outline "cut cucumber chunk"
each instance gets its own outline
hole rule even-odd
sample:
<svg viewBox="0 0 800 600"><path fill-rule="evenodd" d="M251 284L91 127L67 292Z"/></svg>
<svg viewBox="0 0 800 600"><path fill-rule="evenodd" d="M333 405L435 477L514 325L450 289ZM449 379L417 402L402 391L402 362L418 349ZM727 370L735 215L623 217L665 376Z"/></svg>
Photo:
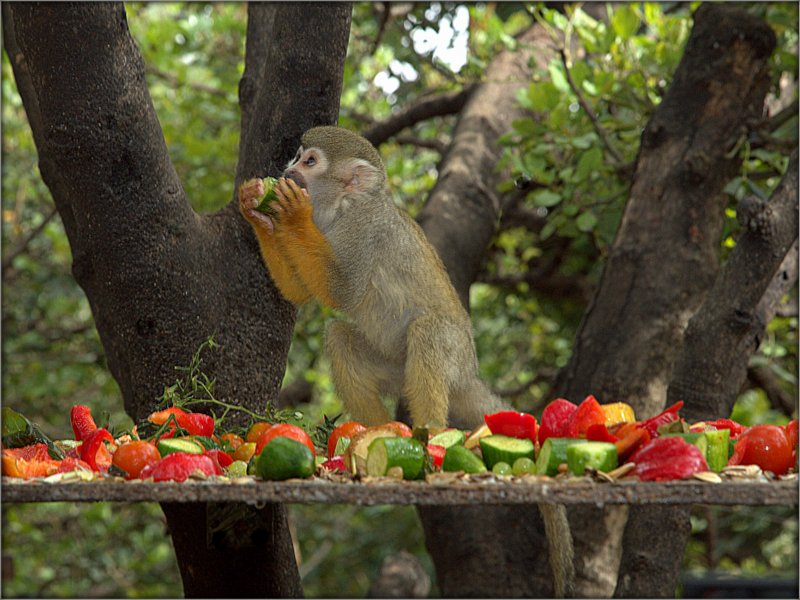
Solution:
<svg viewBox="0 0 800 600"><path fill-rule="evenodd" d="M266 445L255 459L254 466L255 474L265 480L284 480L292 478L305 478L315 474L315 463L313 454L305 444L287 437L280 436L272 439Z"/></svg>
<svg viewBox="0 0 800 600"><path fill-rule="evenodd" d="M576 438L553 438L551 437L546 439L540 450L536 463L536 474L543 475L554 476L558 474L558 469L559 465L567 463L567 448L572 445L588 443L586 439Z"/></svg>
<svg viewBox="0 0 800 600"><path fill-rule="evenodd" d="M498 462L504 462L511 465L519 458L527 457L533 459L535 455L535 450L533 442L529 439L515 438L503 435L489 435L480 439L480 445L485 465L490 469Z"/></svg>
<svg viewBox="0 0 800 600"><path fill-rule="evenodd" d="M442 432L431 437L429 441L430 444L439 445L447 449L453 446L459 445L463 445L466 440L466 436L461 430L455 429L450 429Z"/></svg>
<svg viewBox="0 0 800 600"><path fill-rule="evenodd" d="M196 442L188 439L183 439L166 438L158 441L157 448L162 457L164 457L171 453L182 452L194 454L203 454L205 450L204 450L203 446Z"/></svg>
<svg viewBox="0 0 800 600"><path fill-rule="evenodd" d="M271 205L273 201L277 200L277 195L274 189L277 179L269 176L262 180L265 187L265 194L260 200L259 204L254 209L269 215L275 214L275 210Z"/></svg>
<svg viewBox="0 0 800 600"><path fill-rule="evenodd" d="M402 479L418 479L422 474L425 454L423 445L417 440L412 438L392 437L380 437L373 440L369 445L366 463L366 471L369 476L386 476L390 469L397 468L402 469Z"/></svg>
<svg viewBox="0 0 800 600"><path fill-rule="evenodd" d="M715 472L719 472L726 466L729 456L728 457L730 430L726 429L710 430L703 432L707 441L706 460L710 470Z"/></svg>
<svg viewBox="0 0 800 600"><path fill-rule="evenodd" d="M567 459L567 464L570 472L576 475L583 475L586 468L592 468L606 472L613 470L618 466L618 460L616 446L610 442L588 441L583 444L575 444L568 446L566 451Z"/></svg>
<svg viewBox="0 0 800 600"><path fill-rule="evenodd" d="M466 473L476 473L485 472L487 469L482 460L474 453L461 445L455 445L447 449L442 465L442 471L462 471Z"/></svg>

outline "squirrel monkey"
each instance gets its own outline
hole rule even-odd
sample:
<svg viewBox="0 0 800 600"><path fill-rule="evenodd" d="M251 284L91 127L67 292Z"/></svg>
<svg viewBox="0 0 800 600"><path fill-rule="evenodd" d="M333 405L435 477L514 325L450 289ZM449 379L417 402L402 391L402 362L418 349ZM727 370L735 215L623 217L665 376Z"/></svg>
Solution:
<svg viewBox="0 0 800 600"><path fill-rule="evenodd" d="M332 322L327 328L326 349L330 358L335 389L353 418L368 426L392 420L380 399L383 394L406 399L413 426L454 426L471 429L483 422L483 415L505 408L480 379L470 321L434 248L430 245L418 224L394 204L388 189L385 169L377 150L364 138L339 127L324 126L311 129L301 137L301 146L275 187L278 200L272 204L273 218L255 209L266 190L261 178L248 180L239 189L240 210L253 227L270 275L286 299L298 305L314 298L344 313L349 320ZM545 522L557 595L569 594L573 571L571 536L563 505L539 505Z"/></svg>
<svg viewBox="0 0 800 600"><path fill-rule="evenodd" d="M502 406L478 377L478 368L469 315L461 304L442 263L417 223L395 205L388 190L385 168L377 151L365 138L339 127L323 126L305 132L300 147L277 184L273 218L253 209L265 190L260 178L244 182L239 191L240 210L254 228L264 260L282 295L297 305L313 298L344 313L349 320L331 322L326 331L326 349L330 358L335 389L353 418L369 426L391 420L380 396L404 397L414 426L477 426L484 414Z"/></svg>

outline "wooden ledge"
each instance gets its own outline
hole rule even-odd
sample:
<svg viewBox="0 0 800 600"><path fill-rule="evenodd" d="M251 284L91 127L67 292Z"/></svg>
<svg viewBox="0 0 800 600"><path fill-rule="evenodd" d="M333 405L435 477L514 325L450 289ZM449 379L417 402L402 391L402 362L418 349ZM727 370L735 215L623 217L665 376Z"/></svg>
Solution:
<svg viewBox="0 0 800 600"><path fill-rule="evenodd" d="M68 501L73 502L241 502L258 505L275 502L284 503L377 505L492 505L537 503L609 505L672 504L678 505L697 504L762 506L769 505L798 505L798 480L772 481L732 480L714 483L691 480L660 483L620 482L613 483L597 482L584 478L568 481L515 480L510 482L490 480L468 482L459 480L437 483L374 480L370 482L337 482L321 479L269 482L250 480L246 483L191 480L183 483L165 482L83 481L54 483L3 479L2 501L11 503Z"/></svg>

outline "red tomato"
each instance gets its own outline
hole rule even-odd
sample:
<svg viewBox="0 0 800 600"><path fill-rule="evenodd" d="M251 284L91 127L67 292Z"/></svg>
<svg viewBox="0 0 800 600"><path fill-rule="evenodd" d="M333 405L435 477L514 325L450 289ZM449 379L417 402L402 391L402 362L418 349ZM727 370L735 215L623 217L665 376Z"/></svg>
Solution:
<svg viewBox="0 0 800 600"><path fill-rule="evenodd" d="M794 419L789 422L784 428L785 433L787 438L795 451L798 445L798 420Z"/></svg>
<svg viewBox="0 0 800 600"><path fill-rule="evenodd" d="M598 424L605 424L605 413L593 395L589 395L584 400L570 416L563 433L568 437L578 437L586 434L587 430L593 425Z"/></svg>
<svg viewBox="0 0 800 600"><path fill-rule="evenodd" d="M268 429L273 426L273 424L265 421L260 421L253 424L248 431L245 438L245 442L249 442L256 443L260 434Z"/></svg>
<svg viewBox="0 0 800 600"><path fill-rule="evenodd" d="M427 447L428 452L432 458L434 467L441 468L446 453L446 449L444 446L433 444L428 444Z"/></svg>
<svg viewBox="0 0 800 600"><path fill-rule="evenodd" d="M508 410L510 411L501 411L488 415L484 415L484 420L490 431L494 434L504 435L515 438L528 439L535 443L537 435L537 422L535 417L531 414Z"/></svg>
<svg viewBox="0 0 800 600"><path fill-rule="evenodd" d="M303 429L298 426L286 423L274 425L260 434L256 443L255 455L258 455L267 443L276 437L287 437L304 444L312 451L312 456L316 456L316 451L313 442L310 437Z"/></svg>
<svg viewBox="0 0 800 600"><path fill-rule="evenodd" d="M337 426L331 433L328 439L327 446L327 454L329 458L331 458L336 455L335 450L339 440L342 437L351 439L358 433L365 430L367 428L359 423L354 421L350 421Z"/></svg>
<svg viewBox="0 0 800 600"><path fill-rule="evenodd" d="M85 439L90 434L98 428L91 414L91 410L88 406L82 405L72 405L70 412L70 421L76 440L81 441Z"/></svg>
<svg viewBox="0 0 800 600"><path fill-rule="evenodd" d="M240 436L236 434L232 433L224 433L220 438L220 444L227 448L227 452L232 456L235 451L244 443L244 439Z"/></svg>
<svg viewBox="0 0 800 600"><path fill-rule="evenodd" d="M126 479L134 479L138 478L141 472L146 466L156 464L161 458L160 454L154 444L147 441L142 440L138 441L133 441L119 446L113 455L111 463L127 473Z"/></svg>
<svg viewBox="0 0 800 600"><path fill-rule="evenodd" d="M730 459L733 461L738 452L741 457L740 462L731 464L756 464L766 471L770 471L777 475L785 474L793 465L792 446L782 427L774 425L754 425L740 435L736 444L734 456ZM739 443L744 446L743 450L739 450Z"/></svg>
<svg viewBox="0 0 800 600"><path fill-rule="evenodd" d="M565 399L560 398L550 402L543 411L538 432L538 439L541 446L548 437L563 437L563 432L568 421L574 412L577 411L577 405Z"/></svg>

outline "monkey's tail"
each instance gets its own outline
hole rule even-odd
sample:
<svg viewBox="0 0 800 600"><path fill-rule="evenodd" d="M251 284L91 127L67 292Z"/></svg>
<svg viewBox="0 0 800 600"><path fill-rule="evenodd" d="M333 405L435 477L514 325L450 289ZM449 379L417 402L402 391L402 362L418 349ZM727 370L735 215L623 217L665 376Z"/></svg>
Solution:
<svg viewBox="0 0 800 600"><path fill-rule="evenodd" d="M537 504L544 521L545 531L548 542L548 548L554 584L554 598L572 597L574 590L575 569L574 564L574 553L572 537L565 506L558 504Z"/></svg>

